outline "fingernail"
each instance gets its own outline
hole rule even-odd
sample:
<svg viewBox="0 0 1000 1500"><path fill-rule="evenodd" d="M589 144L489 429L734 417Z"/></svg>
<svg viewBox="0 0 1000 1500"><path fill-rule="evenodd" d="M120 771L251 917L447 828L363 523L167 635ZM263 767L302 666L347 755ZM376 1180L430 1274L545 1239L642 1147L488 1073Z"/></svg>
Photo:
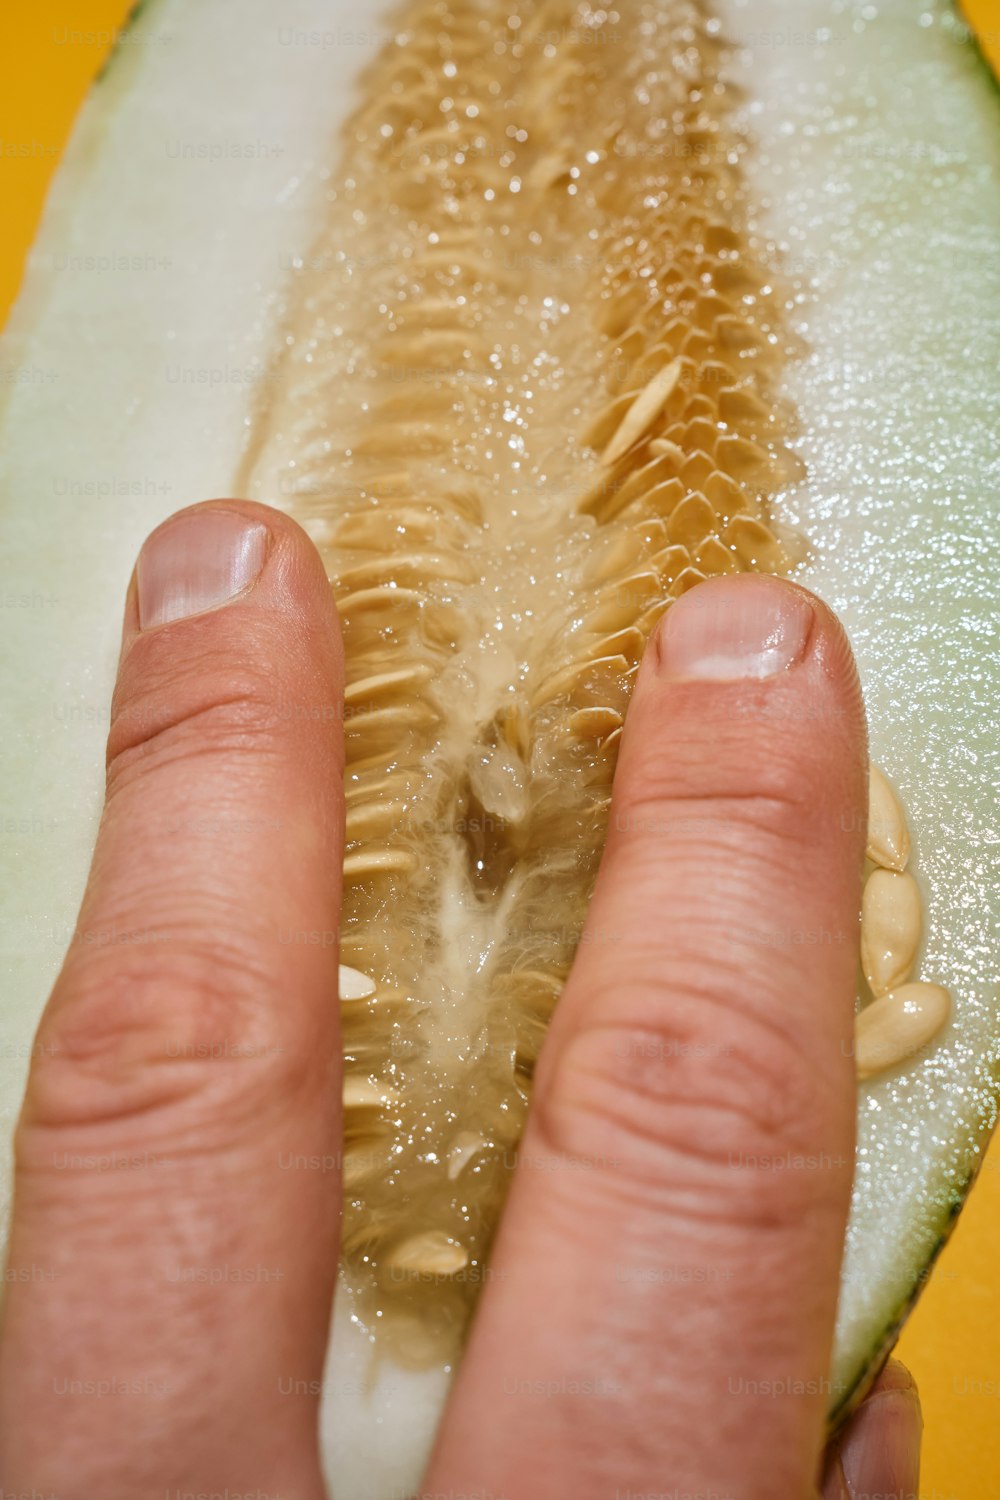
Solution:
<svg viewBox="0 0 1000 1500"><path fill-rule="evenodd" d="M728 680L771 677L803 656L815 616L806 596L770 577L748 576L719 580L695 588L682 595L667 611L658 637L660 673L677 680Z"/></svg>
<svg viewBox="0 0 1000 1500"><path fill-rule="evenodd" d="M141 550L137 566L138 601L140 626L145 629L214 609L234 598L254 582L265 564L267 528L226 510L198 509L168 521L148 538Z"/></svg>
<svg viewBox="0 0 1000 1500"><path fill-rule="evenodd" d="M890 1389L871 1397L861 1408L849 1429L840 1454L843 1472L852 1500L872 1500L876 1497L897 1497L901 1500L912 1500L918 1493L922 1425L921 1410L915 1386L905 1389Z"/></svg>

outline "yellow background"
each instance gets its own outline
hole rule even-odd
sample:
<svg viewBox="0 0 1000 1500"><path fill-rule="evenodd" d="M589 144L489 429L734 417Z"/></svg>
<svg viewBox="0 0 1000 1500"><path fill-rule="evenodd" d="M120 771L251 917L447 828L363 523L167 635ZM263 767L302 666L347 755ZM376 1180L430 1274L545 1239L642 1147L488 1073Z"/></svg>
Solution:
<svg viewBox="0 0 1000 1500"><path fill-rule="evenodd" d="M901 1341L900 1352L919 1381L926 1421L924 1464L919 1500L997 1500L1000 1495L1000 1395L982 1392L1000 1392L1000 1279L994 1268L1000 1236L1000 1138L991 1149L974 1194ZM119 0L35 0L9 6L0 28L0 186L0 320L5 318L20 281L24 257L36 228L48 184L85 91L107 53L107 46L56 42L66 28L77 31L109 31L122 24L131 6ZM965 10L997 42L1000 7L989 0L970 0ZM8 155L10 148L27 148L30 154Z"/></svg>

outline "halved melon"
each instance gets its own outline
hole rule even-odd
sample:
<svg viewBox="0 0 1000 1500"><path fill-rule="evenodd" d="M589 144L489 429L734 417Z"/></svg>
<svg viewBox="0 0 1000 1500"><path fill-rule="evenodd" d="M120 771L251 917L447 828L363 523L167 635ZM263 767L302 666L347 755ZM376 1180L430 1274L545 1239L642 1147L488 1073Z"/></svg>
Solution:
<svg viewBox="0 0 1000 1500"><path fill-rule="evenodd" d="M996 469L1000 110L990 81L949 8L747 1L715 10L682 0L658 9L431 0L357 21L345 0L301 0L278 18L265 0L155 0L93 91L55 184L26 285L5 338L1 540L14 588L6 618L2 935L9 1000L2 1017L3 1114L13 1123L40 1008L71 933L100 803L103 740L124 587L140 540L169 511L204 495L245 492L287 507L323 549L347 624L352 835L343 955L377 986L344 1006L351 1098L345 1260L323 1411L329 1466L343 1496L374 1499L415 1485L455 1356L445 1330L462 1324L480 1281L544 1024L571 956L599 847L616 738L641 640L669 597L721 568L792 568L846 619L867 692L874 755L905 795L929 920L921 969L953 990L954 1018L931 1049L860 1089L856 1175L831 1386L831 1419L846 1409L879 1364L962 1202L996 1113L999 1038L990 948L998 899L988 853L995 819L986 775L994 726L987 683ZM403 1154L401 1211L381 1188L415 1100L432 1128L424 1147ZM397 924L381 957L368 934L389 893Z"/></svg>

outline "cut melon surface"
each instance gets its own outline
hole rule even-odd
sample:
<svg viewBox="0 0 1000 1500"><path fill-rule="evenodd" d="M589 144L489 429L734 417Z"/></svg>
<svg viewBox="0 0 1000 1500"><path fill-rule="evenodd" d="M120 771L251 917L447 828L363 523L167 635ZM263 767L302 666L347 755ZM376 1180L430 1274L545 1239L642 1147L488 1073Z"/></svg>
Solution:
<svg viewBox="0 0 1000 1500"><path fill-rule="evenodd" d="M904 794L928 919L920 970L953 990L955 1016L938 1042L906 1067L860 1088L856 1175L830 1392L832 1413L850 1401L892 1338L957 1212L995 1116L998 1025L994 961L997 821L990 781L996 742L990 676L996 645L991 546L1000 482L995 444L1000 402L999 131L998 96L948 7L748 3L719 12L745 93L732 121L756 262L781 288L782 337L806 351L781 369L786 434L809 476L774 493L772 519L804 531L813 551L795 575L837 609L851 634L869 707L873 756ZM344 265L317 248L341 172L339 134L365 92L359 76L398 35L399 17L379 10L360 26L345 2L297 0L277 18L263 0L156 0L92 92L54 187L23 292L4 338L0 536L12 598L5 620L0 690L6 709L0 952L7 998L0 1017L1 1102L8 1134L17 1112L35 1025L73 927L100 805L104 737L124 590L140 540L162 516L196 498L243 491L286 507L312 529L333 571L359 566L360 552L337 550L326 492L290 476L289 463L318 472L316 417L283 339L315 314L312 296L337 304ZM344 1497L374 1500L415 1486L447 1385L450 1359L402 1360L369 1332L370 1293L352 1297L345 1271L323 1398L328 1470ZM554 387L549 426L591 475L599 465L583 441L606 387ZM370 234L350 271L359 333L344 340L344 362L371 336L365 301L385 274ZM604 119L577 120L562 167L603 148ZM510 267L541 293L548 249L524 243ZM601 269L590 241L580 245L570 281L574 304ZM329 429L351 418L351 372L333 362L324 374L339 390ZM590 533L565 543L569 576L592 554ZM715 14L704 11L703 46L713 46ZM341 576L338 597L358 588Z"/></svg>

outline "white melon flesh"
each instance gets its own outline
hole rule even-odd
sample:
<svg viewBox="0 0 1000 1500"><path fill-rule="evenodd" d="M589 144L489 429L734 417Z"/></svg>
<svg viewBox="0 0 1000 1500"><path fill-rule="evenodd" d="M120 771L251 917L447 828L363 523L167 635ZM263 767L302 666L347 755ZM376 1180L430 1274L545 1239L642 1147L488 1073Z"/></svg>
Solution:
<svg viewBox="0 0 1000 1500"><path fill-rule="evenodd" d="M782 244L787 268L810 283L796 315L811 353L787 373L809 480L781 498L780 516L806 532L815 554L797 576L838 610L852 637L869 708L873 755L903 793L929 920L920 972L952 988L956 1014L939 1041L905 1069L860 1089L856 1175L831 1386L833 1408L847 1400L903 1316L960 1204L995 1116L998 1021L993 950L998 902L991 848L999 837L989 771L996 733L988 666L995 649L994 533L999 492L1000 109L992 82L948 5L890 0L878 7L729 0L722 19L741 47L751 145L743 162L763 230ZM262 0L155 0L94 90L58 174L23 290L2 345L0 552L4 559L2 846L0 861L0 1105L8 1138L16 1116L37 1020L74 924L100 807L105 730L125 587L140 541L163 516L192 500L233 492L254 402L273 355L294 258L308 254L357 73L393 30L382 9L361 20L348 0L298 0L277 12ZM446 1371L402 1372L373 1350L341 1294L325 1389L324 1430L329 1471L343 1500L377 1500L415 1487L449 1377ZM10 1172L5 1162L1 1193L9 1213Z"/></svg>

